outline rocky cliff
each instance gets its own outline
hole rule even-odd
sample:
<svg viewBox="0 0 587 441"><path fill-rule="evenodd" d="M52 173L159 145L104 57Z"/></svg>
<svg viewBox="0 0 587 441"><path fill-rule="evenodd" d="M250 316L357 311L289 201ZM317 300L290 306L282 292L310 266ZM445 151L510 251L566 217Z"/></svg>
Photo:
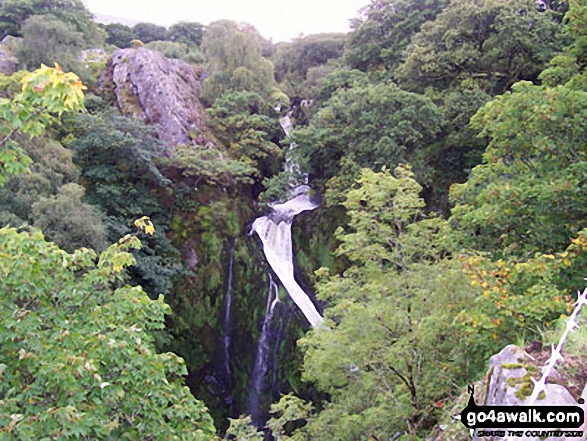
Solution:
<svg viewBox="0 0 587 441"><path fill-rule="evenodd" d="M112 99L123 113L128 116L137 116L156 127L159 137L170 146L195 142L200 145L205 143L205 110L199 99L202 88L200 76L195 67L181 60L169 59L159 52L143 48L117 49L108 61L105 71L100 80L104 95Z"/></svg>

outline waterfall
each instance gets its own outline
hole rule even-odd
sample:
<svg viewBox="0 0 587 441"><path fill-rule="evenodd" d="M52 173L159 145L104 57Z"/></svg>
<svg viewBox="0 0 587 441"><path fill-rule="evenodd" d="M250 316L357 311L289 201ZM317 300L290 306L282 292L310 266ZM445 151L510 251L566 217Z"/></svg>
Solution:
<svg viewBox="0 0 587 441"><path fill-rule="evenodd" d="M287 202L279 204L271 204L272 211L267 215L256 219L252 225L252 231L257 233L263 244L263 250L267 261L294 302L300 309L312 327L316 328L320 326L323 319L310 299L296 281L294 277L293 254L292 250L291 225L295 216L304 211L313 210L319 206L312 201L308 194L307 175L299 173L299 167L292 159L287 157L285 171L290 175L290 186L295 188L289 193L293 196ZM290 119L293 109L286 116L280 119L280 123L287 136L293 127ZM299 181L294 174L302 177L302 186ZM290 150L295 149L295 144L291 143Z"/></svg>
<svg viewBox="0 0 587 441"><path fill-rule="evenodd" d="M229 250L228 276L227 281L227 285L224 304L224 308L223 325L224 331L222 343L224 354L224 372L227 382L229 382L231 377L230 358L230 349L232 329L232 322L231 317L232 311L233 291L232 293L234 256L234 243L231 242Z"/></svg>
<svg viewBox="0 0 587 441"><path fill-rule="evenodd" d="M261 217L255 220L252 226L252 231L256 232L261 240L267 261L294 302L300 309L313 328L319 327L322 322L322 318L313 303L294 278L294 272L291 233L292 220L294 216L304 211L316 209L317 205L311 201L308 195L304 193L299 195L285 203L273 206L273 210L269 215Z"/></svg>
<svg viewBox="0 0 587 441"><path fill-rule="evenodd" d="M262 425L260 408L261 396L264 390L264 379L270 365L269 361L271 341L271 323L276 305L279 301L278 287L269 272L269 288L267 297L266 310L261 331L261 335L258 342L254 365L251 377L248 399L248 411L251 416L253 423L258 426Z"/></svg>
<svg viewBox="0 0 587 441"><path fill-rule="evenodd" d="M313 328L321 327L323 319L310 299L294 278L294 270L291 228L294 217L299 213L316 209L319 205L312 200L308 194L310 189L307 184L308 176L300 171L297 163L288 155L286 159L284 170L288 175L289 199L284 203L270 203L271 211L267 215L259 217L253 222L250 234L257 233L262 243L265 256L267 262L289 295ZM262 425L261 397L265 389L265 378L271 369L272 373L268 396L272 399L272 393L277 381L277 363L280 341L283 336L286 311L282 313L277 335L271 336L271 325L275 307L279 299L277 286L269 272L269 290L265 315L257 348L250 384L248 399L248 410L254 424L258 426ZM285 133L289 135L292 126L291 119L293 109L286 116L280 119L280 123ZM296 147L293 142L290 146L290 151Z"/></svg>

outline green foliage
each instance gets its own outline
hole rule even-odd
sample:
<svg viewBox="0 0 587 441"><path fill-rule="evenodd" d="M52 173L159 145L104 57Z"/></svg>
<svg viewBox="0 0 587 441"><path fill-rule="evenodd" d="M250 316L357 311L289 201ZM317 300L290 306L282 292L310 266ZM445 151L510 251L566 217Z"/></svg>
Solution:
<svg viewBox="0 0 587 441"><path fill-rule="evenodd" d="M146 48L160 52L168 58L180 59L187 62L199 64L203 62L203 56L197 47L187 45L187 44L182 41L175 42L165 41L154 41L145 45Z"/></svg>
<svg viewBox="0 0 587 441"><path fill-rule="evenodd" d="M72 73L64 73L58 65L54 68L42 67L22 78L22 91L11 99L7 98L0 98L0 149L0 164L2 168L0 172L0 186L6 183L8 178L25 172L32 161L24 150L18 146L14 139L17 134L25 134L33 137L42 134L46 126L57 121L54 115L60 115L64 112L75 112L83 110L83 86L78 77Z"/></svg>
<svg viewBox="0 0 587 441"><path fill-rule="evenodd" d="M84 248L70 255L45 241L39 232L18 233L13 229L2 228L0 232L0 275L0 308L3 318L0 327L0 404L0 433L3 439L33 440L42 438L79 439L210 440L214 438L214 425L202 403L194 399L187 388L182 386L182 377L186 372L183 360L172 353L156 354L149 331L163 328L164 316L171 311L161 297L155 301L150 300L140 287L122 286L115 288L124 268L134 262L129 250L141 246L136 237L126 236L103 252L97 264L93 263L96 254Z"/></svg>
<svg viewBox="0 0 587 441"><path fill-rule="evenodd" d="M428 94L441 110L444 115L444 121L443 130L436 142L417 152L417 159L413 161L424 163L431 170L427 188L426 200L431 209L448 213L448 194L451 184L465 182L474 166L478 165L487 146L487 137L477 137L477 132L469 126L470 119L477 111L481 107L491 99L474 81L461 83L458 88Z"/></svg>
<svg viewBox="0 0 587 441"><path fill-rule="evenodd" d="M304 429L299 427L301 422L304 426L312 411L312 404L304 401L292 394L288 394L281 397L278 403L272 404L270 412L272 416L267 423L267 427L276 441L290 440L295 441L303 441L307 439L306 434Z"/></svg>
<svg viewBox="0 0 587 441"><path fill-rule="evenodd" d="M71 152L53 140L40 138L29 140L21 137L18 144L33 161L28 172L10 178L4 186L0 188L0 225L22 226L27 224L40 227L48 239L55 242L62 248L70 252L81 247L88 247L100 251L105 248L106 232L99 213L92 207L81 202L84 190L75 183L79 176L79 171L72 161Z"/></svg>
<svg viewBox="0 0 587 441"><path fill-rule="evenodd" d="M505 342L514 342L518 337L535 338L541 329L551 329L554 320L558 319L562 313L572 311L572 298L568 293L568 287L562 282L568 277L568 273L583 269L587 247L587 232L583 230L564 251L553 254L539 254L525 261L503 260L492 261L488 258L477 255L464 256L460 259L462 265L469 275L471 286L479 289L480 295L456 318L464 342L468 340L475 360L483 360L502 349ZM581 281L579 276L574 282Z"/></svg>
<svg viewBox="0 0 587 441"><path fill-rule="evenodd" d="M295 39L290 43L281 43L277 45L277 49L272 58L275 68L275 75L278 82L288 81L299 83L306 79L307 72L310 68L326 64L328 60L342 57L346 34L317 34Z"/></svg>
<svg viewBox="0 0 587 441"><path fill-rule="evenodd" d="M225 440L250 441L264 441L264 436L252 423L250 416L242 416L237 419L229 418L230 425L226 433Z"/></svg>
<svg viewBox="0 0 587 441"><path fill-rule="evenodd" d="M403 58L402 54L408 45L412 36L418 32L422 24L435 18L448 4L448 0L371 0L370 4L363 8L362 13L363 17L352 22L353 29L345 49L345 59L351 68L361 70L365 72L381 69L394 70Z"/></svg>
<svg viewBox="0 0 587 441"><path fill-rule="evenodd" d="M167 32L166 39L173 42L183 43L189 46L195 46L199 47L201 45L204 33L204 25L197 22L179 22L172 25Z"/></svg>
<svg viewBox="0 0 587 441"><path fill-rule="evenodd" d="M349 88L339 88L316 114L308 127L294 129L291 139L300 146L293 152L302 158L305 169L318 179L328 179L337 175L342 182L336 186L340 189L348 188L355 177L357 168L369 167L378 168L384 165L395 165L413 159L415 152L431 143L440 130L443 123L442 114L432 101L425 97L404 91L391 82L365 83L352 72L341 78ZM421 164L417 164L419 173L423 172Z"/></svg>
<svg viewBox="0 0 587 441"><path fill-rule="evenodd" d="M162 156L162 145L156 138L153 130L137 119L120 116L113 113L105 113L96 115L80 115L73 123L73 134L75 138L69 146L74 153L74 160L82 169L82 181L87 190L87 200L91 203L102 207L108 216L120 216L129 221L145 213L153 217L153 212L157 211L158 205L153 194L154 189L165 187L168 182L161 174L155 163L156 159Z"/></svg>
<svg viewBox="0 0 587 441"><path fill-rule="evenodd" d="M47 16L30 16L22 26L23 39L16 48L16 55L23 68L28 69L44 64L51 65L56 62L60 64L67 70L78 70L80 64L78 59L84 46L83 35L70 29L65 23L49 15Z"/></svg>
<svg viewBox="0 0 587 441"><path fill-rule="evenodd" d="M37 138L31 140L21 136L18 140L18 144L33 161L28 172L11 177L4 186L0 187L0 205L2 209L0 217L4 219L13 217L19 222L11 225L16 226L24 222L32 223L32 205L42 197L49 197L57 192L62 185L72 182L76 182L79 177L79 170L73 163L70 151L57 142L46 138ZM3 220L3 226L7 223Z"/></svg>
<svg viewBox="0 0 587 441"><path fill-rule="evenodd" d="M245 90L255 92L268 99L273 91L274 83L272 62L262 57L262 38L252 26L225 20L210 23L203 39L201 47L208 61L207 68L209 75L204 85L204 99L211 104L229 90L237 91Z"/></svg>
<svg viewBox="0 0 587 441"><path fill-rule="evenodd" d="M484 156L485 164L476 167L468 183L454 187L452 197L456 205L451 219L464 234L465 246L492 252L494 256L511 255L522 257L529 257L537 250L552 252L560 249L584 227L585 212L584 208L587 146L584 135L587 131L587 92L564 87L534 86L526 81L515 85L511 91L484 106L472 120L473 127L481 131L481 136L488 136L492 139Z"/></svg>
<svg viewBox="0 0 587 441"><path fill-rule="evenodd" d="M258 179L275 171L279 164L276 160L282 156L281 148L273 141L280 138L281 130L276 119L274 110L266 104L263 98L257 93L246 91L227 92L215 101L213 106L207 111L211 118L209 124L218 140L224 145L231 157L236 159L254 170L251 174Z"/></svg>
<svg viewBox="0 0 587 441"><path fill-rule="evenodd" d="M86 44L95 47L100 47L104 42L106 35L93 20L92 15L80 0L4 0L0 6L0 40L7 35L21 36L23 31L22 27L29 17L37 15L44 16L48 15L47 19L52 20L56 18L67 26L71 30L81 33Z"/></svg>
<svg viewBox="0 0 587 441"><path fill-rule="evenodd" d="M100 252L106 247L106 230L102 220L102 215L96 208L83 203L84 188L75 183L69 183L61 187L57 195L46 198L41 198L32 205L32 212L33 224L44 232L48 239L55 242L65 250L71 252L81 247L89 247Z"/></svg>
<svg viewBox="0 0 587 441"><path fill-rule="evenodd" d="M160 40L162 41L166 39L167 31L165 27L157 25L150 23L137 23L132 29L137 38L145 44L154 41Z"/></svg>
<svg viewBox="0 0 587 441"><path fill-rule="evenodd" d="M106 43L116 46L120 48L127 48L131 46L132 40L137 39L137 35L133 29L125 25L118 23L113 23L105 26L105 29L107 33L107 38Z"/></svg>
<svg viewBox="0 0 587 441"><path fill-rule="evenodd" d="M341 244L336 253L350 264L342 276L329 276L325 269L318 270L317 296L330 304L324 311L329 329L316 331L299 342L305 349L304 378L316 382L318 387L332 397L318 415L311 417L307 429L311 440L385 439L399 430L408 430L412 436L429 427L436 419L436 401L450 392L451 384L463 374L466 353L459 350L457 330L451 323L470 297L467 278L456 260L446 258L446 253L451 247L447 240L448 224L437 218L424 218L423 213L424 203L418 196L421 189L407 167L397 167L394 178L386 171L376 173L370 170L363 170L355 188L348 190L344 204L350 219L348 229L339 228L336 235Z"/></svg>
<svg viewBox="0 0 587 441"><path fill-rule="evenodd" d="M169 167L180 172L185 177L193 181L193 184L197 189L199 185L206 184L229 186L237 184L251 184L253 181L251 177L256 175L257 171L250 163L237 160L223 154L221 150L216 147L211 145L207 147L201 146L179 145L174 148L169 157L162 160L161 163L164 167Z"/></svg>
<svg viewBox="0 0 587 441"><path fill-rule="evenodd" d="M132 220L145 214L149 215L160 227L155 235L147 240L145 248L136 254L137 266L130 271L136 283L140 283L150 295L156 296L160 293L169 293L172 289L172 278L182 271L177 250L165 235L171 214L163 204L162 198L169 190L169 181L161 174L157 161L163 157L163 148L152 129L137 119L123 117L112 113L104 113L95 115L82 115L74 120L70 129L75 139L69 145L74 154L74 160L82 170L81 182L86 189L85 201L100 208L105 213L110 241L114 237L127 233L132 224Z"/></svg>
<svg viewBox="0 0 587 441"><path fill-rule="evenodd" d="M553 55L564 43L563 31L551 11L543 13L537 10L534 1L528 0L455 0L432 21L424 24L407 50L404 63L397 69L396 76L403 85L411 90L422 91L429 86L441 89L469 78L475 78L486 92L493 94L503 92L515 82L524 79L535 79Z"/></svg>

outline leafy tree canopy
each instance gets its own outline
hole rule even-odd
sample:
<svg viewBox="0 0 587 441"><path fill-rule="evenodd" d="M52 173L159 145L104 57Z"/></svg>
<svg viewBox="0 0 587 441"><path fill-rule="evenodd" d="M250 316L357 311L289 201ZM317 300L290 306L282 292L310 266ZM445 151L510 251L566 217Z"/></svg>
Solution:
<svg viewBox="0 0 587 441"><path fill-rule="evenodd" d="M167 32L166 39L170 41L182 43L192 46L199 46L201 45L205 29L203 24L196 22L180 22L172 25Z"/></svg>
<svg viewBox="0 0 587 441"><path fill-rule="evenodd" d="M300 82L306 79L307 72L311 68L325 64L328 60L342 57L346 34L316 34L294 39L292 43L282 43L278 45L275 54L271 57L275 67L276 81L281 82L287 80L295 82Z"/></svg>
<svg viewBox="0 0 587 441"><path fill-rule="evenodd" d="M3 228L0 232L0 309L3 319L0 324L0 395L0 436L5 439L32 440L44 438L79 439L210 440L214 438L214 425L203 404L195 399L183 384L182 376L187 373L182 359L171 353L156 354L149 331L163 328L164 316L170 312L162 297L155 301L150 300L140 287L120 286L118 282L123 274L123 269L135 261L128 250L141 246L136 237L126 236L103 252L96 265L94 252L84 249L69 254L46 241L38 231L19 233L15 229Z"/></svg>
<svg viewBox="0 0 587 441"><path fill-rule="evenodd" d="M180 59L189 63L201 64L204 60L203 55L198 48L192 45L189 45L183 42L162 41L156 40L158 41L153 41L145 45L146 48L158 51L168 58Z"/></svg>
<svg viewBox="0 0 587 441"><path fill-rule="evenodd" d="M586 214L582 201L585 197L587 172L587 147L585 135L587 131L587 91L574 90L562 85L553 88L521 82L514 85L513 90L489 103L476 114L472 121L474 127L492 139L484 156L485 163L476 167L468 183L454 187L452 195L455 205L452 220L465 235L467 246L492 252L499 257L502 252L528 258L537 248L547 253L560 249L583 227Z"/></svg>
<svg viewBox="0 0 587 441"><path fill-rule="evenodd" d="M563 29L553 16L552 11L540 12L532 0L455 0L432 21L424 24L407 50L404 63L398 68L396 75L402 85L412 90L422 91L429 86L445 90L452 84L472 77L477 79L485 91L491 94L500 93L520 79L535 79L553 55L564 43Z"/></svg>
<svg viewBox="0 0 587 441"><path fill-rule="evenodd" d="M138 38L136 32L131 28L125 25L117 23L113 23L105 26L105 30L107 33L107 38L106 43L114 45L120 48L126 48L130 47L133 40Z"/></svg>
<svg viewBox="0 0 587 441"><path fill-rule="evenodd" d="M277 159L281 157L281 150L277 142L280 138L282 131L277 122L275 111L264 100L260 95L253 92L241 91L239 92L227 92L215 102L208 112L211 117L210 126L218 140L224 145L230 156L255 169L254 176L258 179L268 175L278 167Z"/></svg>
<svg viewBox="0 0 587 441"><path fill-rule="evenodd" d="M329 276L325 268L316 272L321 279L317 285L317 296L329 304L324 313L330 330L317 330L299 342L305 349L304 378L316 382L319 388L329 394L331 399L322 412L311 418L306 429L311 440L354 439L359 440L384 439L399 430L407 430L413 435L429 426L436 418L435 399L449 392L451 383L465 372L463 355L458 355L456 329L451 323L470 297L468 280L457 261L445 258L452 245L447 241L448 223L437 218L424 218L422 211L425 203L418 197L422 187L415 182L409 168L397 167L394 177L385 170L379 173L366 169L362 170L356 186L348 191L344 203L350 220L347 228L337 230L336 235L341 244L335 254L347 260L349 266L342 275Z"/></svg>
<svg viewBox="0 0 587 441"><path fill-rule="evenodd" d="M152 41L160 40L162 41L166 39L167 31L165 27L157 25L150 23L137 23L132 29L136 35L138 39L144 43L148 43Z"/></svg>
<svg viewBox="0 0 587 441"><path fill-rule="evenodd" d="M404 91L391 82L371 83L365 82L360 75L354 75L351 71L350 75L336 74L346 86L337 90L316 114L308 127L294 129L291 139L299 145L294 151L304 162L306 168L317 178L327 179L338 176L336 183L332 181L333 189L344 190L350 186L357 175L358 168L379 168L383 165L394 165L411 160L417 150L433 142L443 123L443 116L431 100L423 96ZM341 83L336 78L334 83Z"/></svg>
<svg viewBox="0 0 587 441"><path fill-rule="evenodd" d="M222 20L210 24L203 39L202 49L208 61L207 68L209 75L204 84L204 98L211 104L226 92L231 90L238 91L246 90L258 93L269 101L274 88L273 64L262 56L262 38L256 29L249 25L226 20Z"/></svg>
<svg viewBox="0 0 587 441"><path fill-rule="evenodd" d="M36 15L52 15L64 23L71 29L82 34L85 44L95 47L102 45L106 35L93 20L92 16L81 0L3 0L0 5L0 34L2 39L5 35L22 36L22 26L29 17Z"/></svg>
<svg viewBox="0 0 587 441"><path fill-rule="evenodd" d="M427 21L433 20L448 4L449 0L371 0L370 4L362 9L362 17L352 21L353 31L350 36L345 51L345 58L350 67L361 70L365 72L380 69L394 70L402 59L402 53L409 43L412 36L420 30L420 26Z"/></svg>
<svg viewBox="0 0 587 441"><path fill-rule="evenodd" d="M22 26L23 39L16 48L16 55L24 69L32 69L42 64L51 65L56 62L62 65L64 69L78 71L81 65L79 61L80 53L84 46L83 34L72 30L62 21L50 15L45 16L30 16Z"/></svg>
<svg viewBox="0 0 587 441"><path fill-rule="evenodd" d="M48 125L57 121L55 115L60 115L64 112L76 112L84 109L83 98L83 91L85 87L74 73L64 73L58 65L54 68L44 66L22 77L22 91L12 98L0 98L0 133L3 137L0 141L0 145L3 149L0 154L0 185L5 184L8 178L24 172L30 164L31 160L24 150L18 146L14 138L19 133L34 137L40 135Z"/></svg>

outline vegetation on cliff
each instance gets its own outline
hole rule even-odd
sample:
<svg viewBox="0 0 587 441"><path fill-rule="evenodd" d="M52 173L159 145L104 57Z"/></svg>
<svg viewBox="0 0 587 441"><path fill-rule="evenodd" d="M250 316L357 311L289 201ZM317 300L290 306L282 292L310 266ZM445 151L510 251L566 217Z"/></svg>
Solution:
<svg viewBox="0 0 587 441"><path fill-rule="evenodd" d="M80 1L5 1L0 3L0 33L22 37L13 48L22 69L33 71L0 78L0 273L0 381L0 439L215 439L262 439L247 417L247 392L266 301L268 268L246 226L267 207L263 203L285 195L287 157L309 173L311 188L325 197L320 209L297 217L293 230L297 263L296 278L319 298L329 329L308 331L296 308L283 306L271 382L261 401L262 411L271 411L265 430L278 440L330 440L417 439L426 437L463 386L482 375L487 358L510 342L539 339L553 329L583 283L586 252L585 195L587 138L587 13L583 0L536 2L530 0L370 1L348 35L320 34L273 46L251 26L224 20L204 26L196 22L179 22L168 29L152 24L98 26ZM166 101L157 99L157 74L172 77ZM173 135L149 125L179 114ZM294 130L286 137L278 122L290 110ZM88 47L103 49L105 59L81 57Z"/></svg>

